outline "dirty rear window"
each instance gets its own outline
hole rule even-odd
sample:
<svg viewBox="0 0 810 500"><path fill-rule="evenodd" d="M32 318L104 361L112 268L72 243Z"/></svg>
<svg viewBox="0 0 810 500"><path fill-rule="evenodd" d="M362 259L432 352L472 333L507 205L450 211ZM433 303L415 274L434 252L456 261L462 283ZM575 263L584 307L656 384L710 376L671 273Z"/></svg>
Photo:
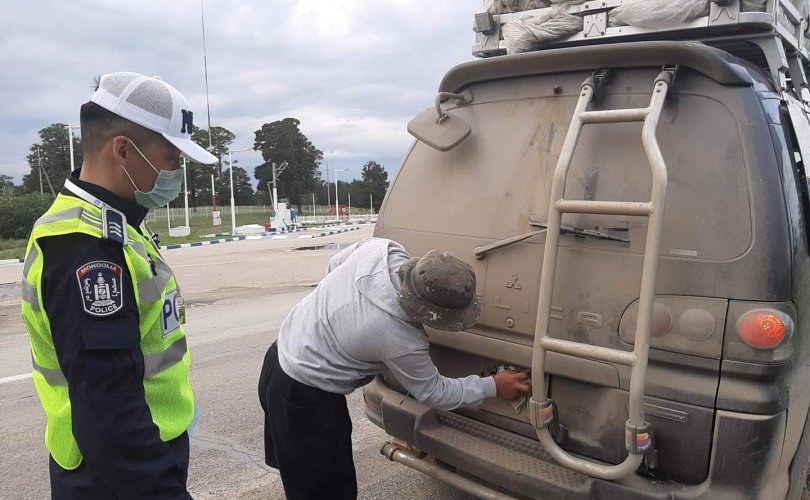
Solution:
<svg viewBox="0 0 810 500"><path fill-rule="evenodd" d="M453 112L471 124L472 135L458 147L444 154L417 142L398 178L387 205L385 224L392 227L493 240L503 239L532 230L529 221L546 221L551 181L584 75L573 74L481 84L472 89L477 103ZM680 87L676 98L665 109L659 128L659 142L670 173L661 256L707 260L731 260L747 252L752 238L750 198L741 138L734 115L714 94L715 83L697 75ZM566 188L566 199L649 201L651 177L642 145L642 124L586 125L579 141ZM630 239L629 246L591 239L562 238L562 246L591 246L643 254L646 235L646 219L612 216L566 215L562 223L577 227L605 229ZM655 73L639 70L617 76L598 110L647 106Z"/></svg>

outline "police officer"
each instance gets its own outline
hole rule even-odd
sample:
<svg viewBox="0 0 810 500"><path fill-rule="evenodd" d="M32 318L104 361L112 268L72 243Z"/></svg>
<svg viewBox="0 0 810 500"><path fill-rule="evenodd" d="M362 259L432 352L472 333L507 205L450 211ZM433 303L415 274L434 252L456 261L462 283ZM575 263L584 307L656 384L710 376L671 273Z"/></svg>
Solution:
<svg viewBox="0 0 810 500"><path fill-rule="evenodd" d="M23 274L23 317L30 337L34 384L47 418L45 442L50 454L50 478L53 499L112 499L119 498L190 499L186 486L189 452L188 429L194 418L194 401L189 379L190 360L183 328L184 319L180 289L144 220L148 210L164 206L178 195L182 183L181 153L201 163L214 163L216 158L190 140L194 119L184 96L162 80L133 73L113 73L102 76L90 101L82 106L80 116L84 158L83 166L72 173L50 209L36 222L29 240Z"/></svg>

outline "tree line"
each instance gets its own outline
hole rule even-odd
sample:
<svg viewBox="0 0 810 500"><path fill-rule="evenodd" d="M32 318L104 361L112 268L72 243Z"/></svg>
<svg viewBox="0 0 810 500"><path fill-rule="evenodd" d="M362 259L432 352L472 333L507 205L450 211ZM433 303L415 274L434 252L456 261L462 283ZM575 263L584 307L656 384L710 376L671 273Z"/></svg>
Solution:
<svg viewBox="0 0 810 500"><path fill-rule="evenodd" d="M287 165L277 178L277 190L280 198L300 210L303 205L311 205L314 196L316 205L334 204L334 183L322 178L320 169L324 154L300 131L300 121L292 117L264 124L255 133L253 148L262 154L262 163L254 167L253 175L257 182L255 190L246 168L240 166L237 154L233 155L233 165L229 165L228 150L236 139L236 135L224 127L213 126L210 131L195 127L191 139L210 151L218 160L214 166L204 165L191 161L187 162L187 175L189 203L192 207L212 205L212 177L218 206L230 204L230 169L233 168L234 196L236 204L241 206L271 204L272 164ZM30 147L27 160L30 169L18 187L10 176L0 175L0 197L14 197L20 202L19 196L39 194L50 195L59 191L71 169L69 140L65 124L56 123L39 130L39 141ZM340 204L345 205L350 194L352 205L363 208L372 206L378 212L389 183L386 168L375 161L369 161L362 166L361 177L350 182L338 181ZM74 163L78 168L82 163L81 138L74 137Z"/></svg>

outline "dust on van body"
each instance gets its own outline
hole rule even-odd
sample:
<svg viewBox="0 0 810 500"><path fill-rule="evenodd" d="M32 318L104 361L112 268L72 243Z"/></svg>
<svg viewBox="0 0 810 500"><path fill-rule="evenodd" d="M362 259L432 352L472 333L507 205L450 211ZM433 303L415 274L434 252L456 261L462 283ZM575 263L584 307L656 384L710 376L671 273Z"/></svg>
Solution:
<svg viewBox="0 0 810 500"><path fill-rule="evenodd" d="M810 395L807 390L808 322L802 320L808 307L806 205L799 151L781 95L754 69L716 50L694 44L666 43L659 65L626 63L612 70L592 110L647 107L662 65L676 53L684 60L658 125L658 142L666 163L668 182L645 394L645 417L654 429L654 450L634 477L611 483L555 469L565 480L548 479L550 458L524 442L518 447L530 462L525 471L487 467L486 445L463 450L430 434L436 425L470 438L502 444L511 439L537 440L526 408L489 400L482 407L422 420L400 408L388 414L405 413L390 425L372 410L369 417L394 435L471 474L486 471L486 479L524 495L569 491L640 491L639 499L662 493L661 483L689 498L725 491L740 492L782 488L800 473L790 463L797 448L806 458L806 438L799 447ZM438 247L464 257L475 269L484 306L479 323L466 333L429 332L433 358L445 376L487 375L503 364L531 368L545 236L540 234L475 257L474 249L532 231L548 221L552 180L583 82L599 68L588 61L621 57L651 60L649 43L530 54L510 63L482 61L455 68L446 78L441 90L464 93L466 101L446 106L454 118L470 124L471 135L444 153L416 141L385 201L375 234L402 242L413 255ZM648 222L641 217L565 214L560 242L548 335L553 338L630 351L633 346ZM628 366L550 353L546 354L548 396L556 402L559 444L570 453L611 464L620 463L627 454L624 437L630 374ZM578 142L565 188L565 200L649 201L652 179L639 123L585 126ZM783 311L795 324L793 336L771 351L754 349L740 339L736 321L755 308ZM388 378L367 389L367 399L381 398L397 383ZM571 55L563 72L545 63L565 51Z"/></svg>

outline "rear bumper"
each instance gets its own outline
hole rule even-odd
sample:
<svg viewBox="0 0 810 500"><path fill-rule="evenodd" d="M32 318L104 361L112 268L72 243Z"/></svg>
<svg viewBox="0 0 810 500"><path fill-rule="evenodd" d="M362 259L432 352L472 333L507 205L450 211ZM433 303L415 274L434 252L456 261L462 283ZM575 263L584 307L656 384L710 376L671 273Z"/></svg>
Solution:
<svg viewBox="0 0 810 500"><path fill-rule="evenodd" d="M784 413L766 416L717 411L712 456L708 478L700 484L692 485L663 481L639 475L612 482L591 478L557 465L535 440L451 412L437 411L391 389L379 377L364 389L367 417L392 436L412 444L431 456L489 484L497 485L508 493L533 498L576 499L717 499L776 498L771 482L775 475L782 446L785 417Z"/></svg>

